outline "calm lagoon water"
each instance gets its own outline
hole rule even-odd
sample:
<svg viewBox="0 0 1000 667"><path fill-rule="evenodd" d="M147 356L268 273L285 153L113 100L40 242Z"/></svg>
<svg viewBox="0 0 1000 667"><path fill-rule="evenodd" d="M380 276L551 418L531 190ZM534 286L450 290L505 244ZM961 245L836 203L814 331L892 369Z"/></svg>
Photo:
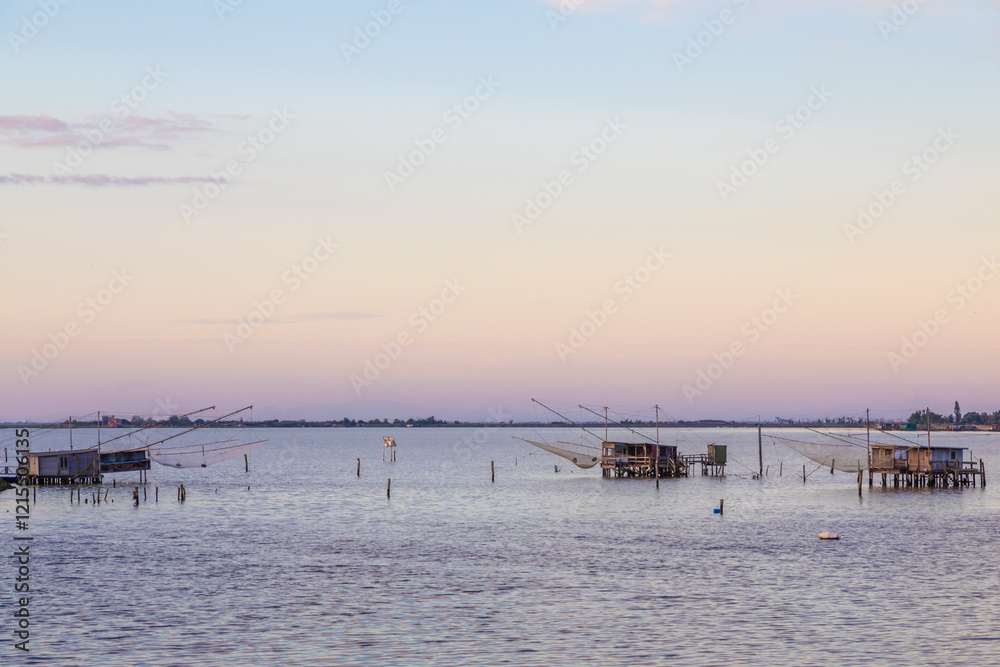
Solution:
<svg viewBox="0 0 1000 667"><path fill-rule="evenodd" d="M802 482L803 458L764 437L765 479L750 478L758 462L755 430L664 431L662 442L678 442L683 453L702 453L709 442L729 445L728 477L660 480L607 480L512 438L534 436L529 429L262 429L269 443L251 454L248 474L241 458L208 469L174 470L155 466L149 475L148 501L135 508L130 501L137 474L120 475L106 505L71 505L67 488L40 488L32 512L32 651L26 665L781 665L1000 664L1000 445L993 435L934 434L935 441L959 441L987 464L987 488L868 490L859 499L854 475L819 470ZM382 463L382 434L398 438L398 462ZM62 448L66 433L32 437L34 449ZM13 494L0 495L7 535L14 533ZM816 534L829 530L842 534L839 542L820 542ZM12 597L13 565L7 564L5 599ZM176 502L177 484L187 487L187 503ZM490 483L490 460L496 461L496 483ZM724 497L725 515L712 514Z"/></svg>

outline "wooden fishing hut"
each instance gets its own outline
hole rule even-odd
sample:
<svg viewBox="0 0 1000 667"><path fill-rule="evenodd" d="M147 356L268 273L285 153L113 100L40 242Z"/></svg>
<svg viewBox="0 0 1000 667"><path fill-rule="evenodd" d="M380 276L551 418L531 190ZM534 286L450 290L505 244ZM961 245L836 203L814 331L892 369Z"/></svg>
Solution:
<svg viewBox="0 0 1000 667"><path fill-rule="evenodd" d="M985 470L982 460L977 461L965 460L967 448L950 446L871 444L871 462L869 468L869 484L873 484L874 474L881 474L883 486L887 486L891 475L893 487L908 486L948 487L949 483L954 486L976 486L978 477L981 484L985 486Z"/></svg>
<svg viewBox="0 0 1000 667"><path fill-rule="evenodd" d="M65 484L76 483L99 483L100 479L99 460L99 454L97 448L92 449L38 452L28 454L28 475L24 478L23 483L30 485Z"/></svg>
<svg viewBox="0 0 1000 667"><path fill-rule="evenodd" d="M150 470L151 464L146 448L111 451L100 451L96 448L77 450L52 451L29 453L28 475L24 479L25 484L34 485L101 483L101 474Z"/></svg>
<svg viewBox="0 0 1000 667"><path fill-rule="evenodd" d="M678 455L676 446L651 443L636 443L603 441L602 446L601 468L603 477L631 477L642 478L665 477L680 477L689 475L687 466Z"/></svg>

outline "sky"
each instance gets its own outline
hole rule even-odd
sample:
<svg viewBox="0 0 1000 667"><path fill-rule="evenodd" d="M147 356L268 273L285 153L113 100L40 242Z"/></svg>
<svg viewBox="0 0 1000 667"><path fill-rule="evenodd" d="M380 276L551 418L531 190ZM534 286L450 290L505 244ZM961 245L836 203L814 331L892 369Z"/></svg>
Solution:
<svg viewBox="0 0 1000 667"><path fill-rule="evenodd" d="M997 410L999 270L1000 6L998 2L555 0L385 0L358 2L187 0L163 2L12 0L0 6L0 420L51 419L94 412L127 415L255 405L254 418L402 418L431 415L446 419L534 418L530 399L617 406L658 406L675 419L828 416L864 413L903 418L917 408Z"/></svg>

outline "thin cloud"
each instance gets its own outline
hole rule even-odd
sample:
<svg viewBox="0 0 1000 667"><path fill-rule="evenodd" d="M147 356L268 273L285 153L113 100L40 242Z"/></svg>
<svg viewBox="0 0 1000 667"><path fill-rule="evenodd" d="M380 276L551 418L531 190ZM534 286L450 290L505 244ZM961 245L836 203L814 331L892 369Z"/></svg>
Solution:
<svg viewBox="0 0 1000 667"><path fill-rule="evenodd" d="M215 181L209 176L191 176L169 177L156 176L148 177L124 177L100 174L49 176L11 173L12 174L0 174L0 185L76 185L98 187L120 187L204 183Z"/></svg>
<svg viewBox="0 0 1000 667"><path fill-rule="evenodd" d="M81 122L71 122L46 115L18 115L0 116L0 144L26 149L74 146L82 142L91 144L95 149L134 147L162 151L172 149L178 144L196 137L229 133L215 120L221 118L226 120L245 119L240 116L222 116L202 117L191 114L182 114L170 112L167 117L159 118L141 116L115 117L91 117Z"/></svg>
<svg viewBox="0 0 1000 667"><path fill-rule="evenodd" d="M383 316L378 313L359 311L339 311L337 312L326 312L302 314L281 318L269 318L266 322L276 324L297 324L307 322L331 320L350 320L371 319ZM191 319L175 321L176 323L198 325L230 325L242 323L237 319Z"/></svg>

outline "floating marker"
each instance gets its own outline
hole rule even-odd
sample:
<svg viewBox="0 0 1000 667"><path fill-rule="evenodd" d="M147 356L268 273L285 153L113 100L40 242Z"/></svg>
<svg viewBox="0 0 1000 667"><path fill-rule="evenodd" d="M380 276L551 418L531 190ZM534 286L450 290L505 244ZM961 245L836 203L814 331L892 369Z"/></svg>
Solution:
<svg viewBox="0 0 1000 667"><path fill-rule="evenodd" d="M831 532L823 532L818 535L820 540L840 540L839 534Z"/></svg>

